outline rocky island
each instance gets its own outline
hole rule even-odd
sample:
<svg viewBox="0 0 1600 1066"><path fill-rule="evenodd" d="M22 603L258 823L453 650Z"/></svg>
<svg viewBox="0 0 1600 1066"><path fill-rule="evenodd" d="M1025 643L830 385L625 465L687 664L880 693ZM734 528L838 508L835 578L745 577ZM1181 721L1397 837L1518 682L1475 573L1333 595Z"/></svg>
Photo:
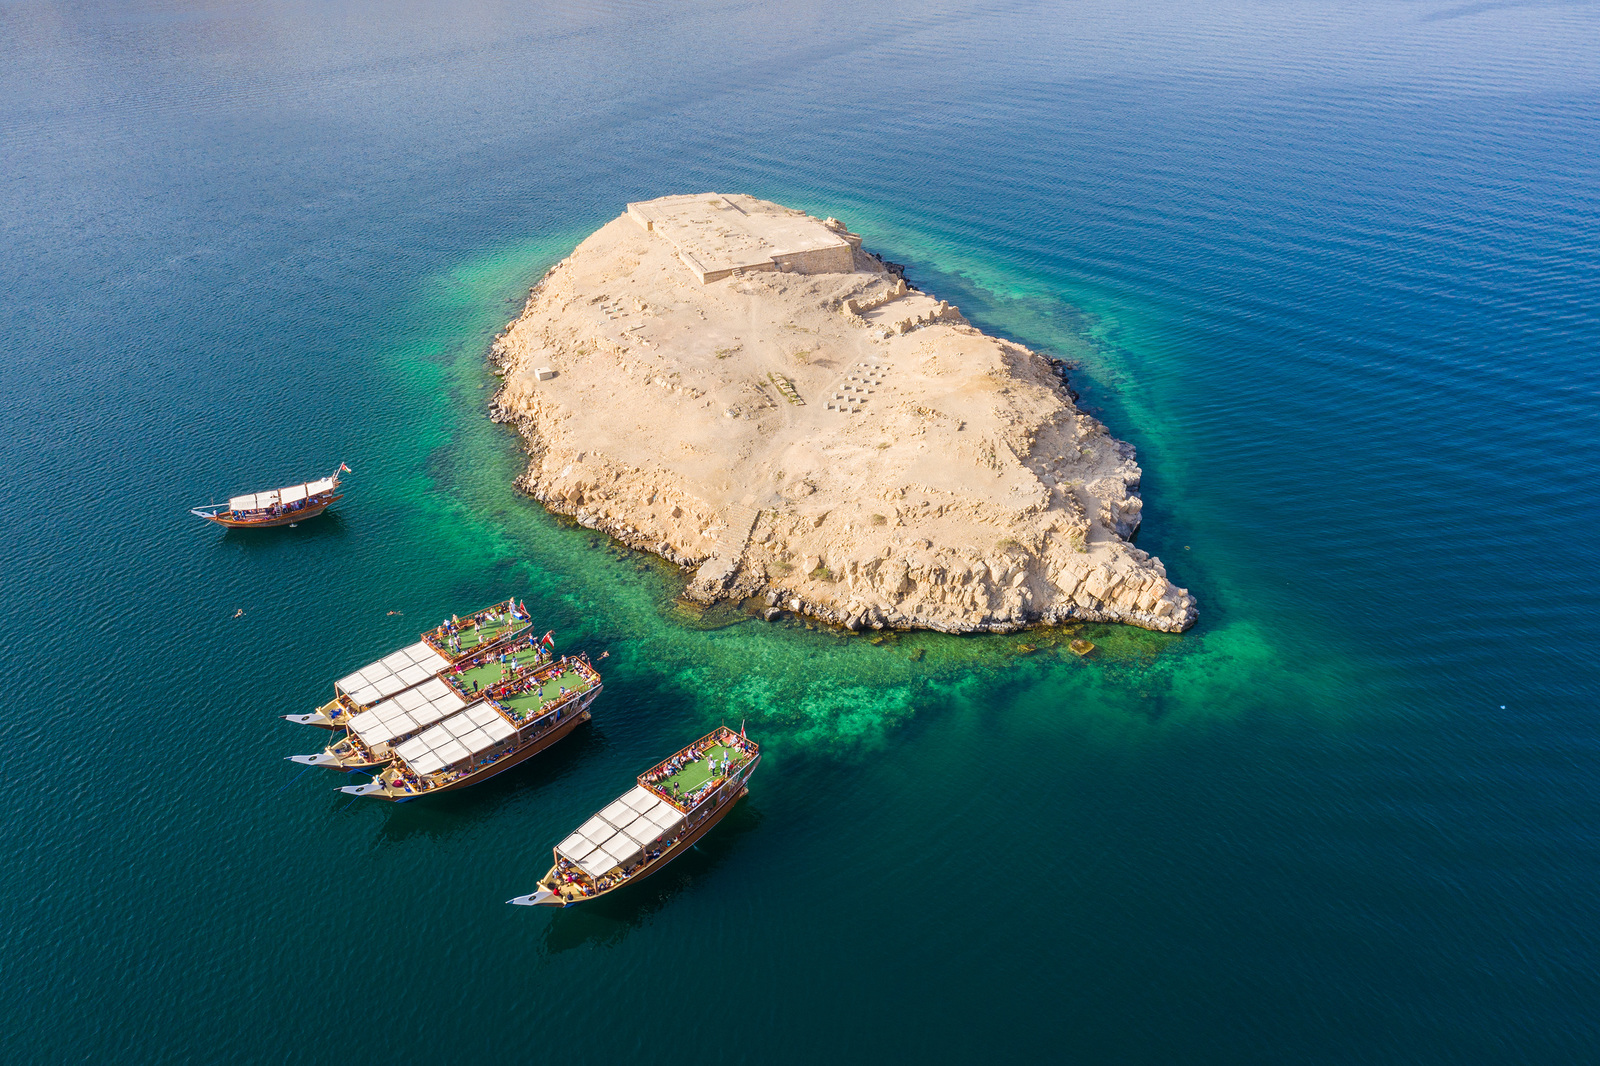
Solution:
<svg viewBox="0 0 1600 1066"><path fill-rule="evenodd" d="M1140 519L1139 470L1132 449L1075 406L1058 362L973 328L951 305L913 288L842 224L747 196L705 193L639 202L585 240L532 290L524 311L495 341L491 355L504 379L491 411L523 434L530 462L517 487L582 524L696 570L686 594L704 603L760 597L770 616L788 610L839 625L995 632L1074 620L1112 621L1165 631L1185 630L1196 618L1195 599L1168 579L1163 563L1128 542Z"/></svg>

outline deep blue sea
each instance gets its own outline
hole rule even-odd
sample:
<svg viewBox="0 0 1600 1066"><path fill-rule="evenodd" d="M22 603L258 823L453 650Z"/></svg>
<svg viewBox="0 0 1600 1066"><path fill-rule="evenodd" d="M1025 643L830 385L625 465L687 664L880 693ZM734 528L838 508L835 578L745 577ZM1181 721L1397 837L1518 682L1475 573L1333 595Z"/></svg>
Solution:
<svg viewBox="0 0 1600 1066"><path fill-rule="evenodd" d="M1472 0L976 3L151 0L0 3L0 1062L213 1063L601 1062L1554 1063L1600 1061L1600 495L1600 5ZM984 329L1074 362L1083 402L1140 451L1147 508L1139 538L1200 601L1200 624L1181 637L1093 625L1088 659L1013 638L901 634L883 642L676 608L682 574L548 515L513 491L518 441L487 419L487 347L546 269L632 200L699 190L749 193L841 219ZM412 640L425 625L515 593L567 650L610 651L592 725L510 774L426 804L349 803L332 775L284 762L327 738L279 719L326 700L332 680ZM690 855L634 889L564 912L505 906L548 868L552 845L651 764L721 721L744 721L768 754L746 801ZM336 512L290 530L226 534L187 515L189 506L326 472L343 459L355 472Z"/></svg>

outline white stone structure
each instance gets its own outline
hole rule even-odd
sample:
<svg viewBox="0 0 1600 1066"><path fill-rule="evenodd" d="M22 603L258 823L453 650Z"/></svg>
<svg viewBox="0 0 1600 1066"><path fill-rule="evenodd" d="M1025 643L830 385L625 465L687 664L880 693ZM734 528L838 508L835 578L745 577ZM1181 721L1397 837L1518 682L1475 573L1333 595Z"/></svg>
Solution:
<svg viewBox="0 0 1600 1066"><path fill-rule="evenodd" d="M773 271L802 274L847 274L854 270L853 250L860 245L860 238L802 212L742 195L701 194L664 197L628 205L627 214L639 225L669 242L684 263L703 285L744 273Z"/></svg>

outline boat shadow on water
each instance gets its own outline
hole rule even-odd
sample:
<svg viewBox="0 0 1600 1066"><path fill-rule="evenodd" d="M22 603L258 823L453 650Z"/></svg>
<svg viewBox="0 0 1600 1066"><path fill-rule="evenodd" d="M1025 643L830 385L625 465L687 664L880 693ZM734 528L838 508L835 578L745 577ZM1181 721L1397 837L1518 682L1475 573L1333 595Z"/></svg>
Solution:
<svg viewBox="0 0 1600 1066"><path fill-rule="evenodd" d="M747 795L710 831L686 853L641 882L624 887L599 898L552 911L542 938L542 951L549 956L586 946L614 946L682 893L703 881L742 847L746 836L758 829L764 816ZM509 908L513 911L527 913L521 908Z"/></svg>
<svg viewBox="0 0 1600 1066"><path fill-rule="evenodd" d="M402 842L415 837L442 838L480 826L487 819L494 818L513 808L538 801L546 790L561 786L566 779L610 747L603 732L591 721L580 724L570 735L526 763L468 788L398 804L374 804L368 801L355 806L381 809L385 816L376 834L380 845ZM352 774L350 780L358 784L362 777Z"/></svg>

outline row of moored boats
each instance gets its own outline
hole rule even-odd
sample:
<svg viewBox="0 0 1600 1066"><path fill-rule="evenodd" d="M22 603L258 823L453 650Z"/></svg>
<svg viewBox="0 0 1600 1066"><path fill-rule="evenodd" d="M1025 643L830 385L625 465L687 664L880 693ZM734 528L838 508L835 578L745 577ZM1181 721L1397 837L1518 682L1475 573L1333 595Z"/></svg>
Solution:
<svg viewBox="0 0 1600 1066"><path fill-rule="evenodd" d="M467 787L506 771L558 742L590 717L589 708L602 689L601 675L585 654L556 657L552 633L535 638L528 609L513 598L464 617L452 617L411 644L336 681L334 698L308 714L284 716L287 720L343 734L317 754L289 757L297 764L371 773L372 781L340 789L354 796L401 802ZM635 785L554 847L554 864L534 892L510 900L514 904L564 906L602 895L651 874L691 846L741 799L760 756L758 745L725 726L685 747L638 776Z"/></svg>

